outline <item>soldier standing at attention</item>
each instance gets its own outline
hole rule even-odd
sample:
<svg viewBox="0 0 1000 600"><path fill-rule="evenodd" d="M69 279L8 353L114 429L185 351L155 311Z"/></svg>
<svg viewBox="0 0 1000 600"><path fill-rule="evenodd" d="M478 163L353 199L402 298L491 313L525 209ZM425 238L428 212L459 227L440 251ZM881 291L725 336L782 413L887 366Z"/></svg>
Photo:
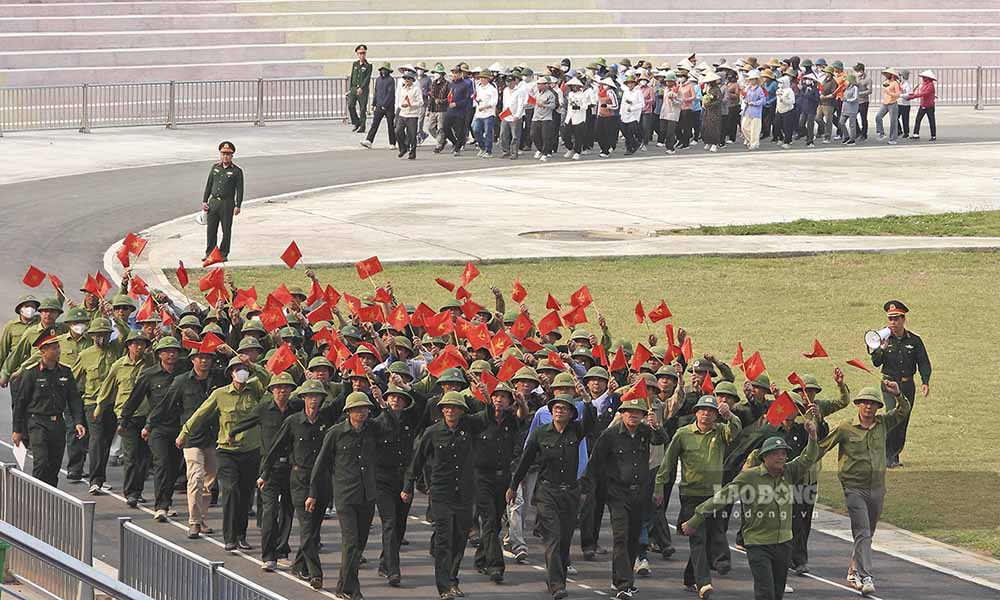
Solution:
<svg viewBox="0 0 1000 600"><path fill-rule="evenodd" d="M346 95L349 113L353 127L352 132L362 133L366 132L366 124L367 108L372 70L372 64L367 61L367 45L360 44L354 49L359 59L352 63L351 73L349 83L350 87Z"/></svg>
<svg viewBox="0 0 1000 600"><path fill-rule="evenodd" d="M16 446L22 444L29 438L33 459L33 477L56 487L65 447L65 428L64 413L69 412L73 417L77 438L83 438L86 433L81 396L70 368L60 363L60 345L54 327L42 331L36 338L33 345L41 352L39 364L25 372L18 387L18 392L14 399L12 443Z"/></svg>
<svg viewBox="0 0 1000 600"><path fill-rule="evenodd" d="M203 195L202 210L206 212L207 238L205 254L206 259L217 246L224 260L227 260L231 245L233 217L240 214L244 193L244 177L242 169L232 161L236 146L230 141L224 141L219 144L220 162L214 164L209 174ZM221 223L223 235L221 245L217 241L218 229Z"/></svg>
<svg viewBox="0 0 1000 600"><path fill-rule="evenodd" d="M890 335L871 354L873 365L882 368L882 375L887 380L896 382L912 409L916 399L914 373L919 372L921 380L921 394L926 398L929 394L929 381L932 369L923 341L918 335L906 329L906 316L908 312L906 305L897 300L891 300L883 305L887 316ZM910 414L908 413L897 427L890 431L886 443L887 468L895 468L903 466L898 457L904 448ZM893 395L883 392L886 413L891 413L896 405Z"/></svg>

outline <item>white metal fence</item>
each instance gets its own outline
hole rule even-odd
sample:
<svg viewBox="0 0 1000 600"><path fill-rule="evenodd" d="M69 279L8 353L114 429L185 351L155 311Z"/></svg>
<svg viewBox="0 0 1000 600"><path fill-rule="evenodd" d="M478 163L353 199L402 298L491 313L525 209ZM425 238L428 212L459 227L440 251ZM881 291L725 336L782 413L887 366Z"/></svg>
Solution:
<svg viewBox="0 0 1000 600"><path fill-rule="evenodd" d="M88 565L92 565L94 502L81 500L38 480L8 464L0 463L0 519L31 536ZM55 569L49 564L18 549L12 549L6 560L6 567L21 580L57 598L65 600L92 600L93 589L69 573Z"/></svg>
<svg viewBox="0 0 1000 600"><path fill-rule="evenodd" d="M45 129L79 129L82 133L98 127L152 126L174 127L178 125L212 123L251 123L262 126L267 122L299 120L339 119L347 117L346 98L348 83L345 77L208 81L181 81L119 84L95 84L0 88L0 132ZM1000 105L1000 66L974 66L970 67L932 67L939 78L937 85L938 105L982 107ZM868 69L873 84L872 105L879 104L880 94L877 82L881 81L879 69ZM918 73L929 67L910 67L912 83L919 85Z"/></svg>

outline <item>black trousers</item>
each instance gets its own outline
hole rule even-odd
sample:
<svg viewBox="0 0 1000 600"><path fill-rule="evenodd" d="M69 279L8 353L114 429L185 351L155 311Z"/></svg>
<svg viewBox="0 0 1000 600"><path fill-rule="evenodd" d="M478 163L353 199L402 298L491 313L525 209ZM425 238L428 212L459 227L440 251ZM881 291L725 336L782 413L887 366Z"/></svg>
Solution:
<svg viewBox="0 0 1000 600"><path fill-rule="evenodd" d="M666 507L669 501L670 493L672 489L672 483L663 486L664 500L663 506L657 506L653 503L651 507L652 515L650 522L648 536L650 542L658 544L662 552L672 548L672 538L666 514ZM657 469L654 469L650 476L654 479L652 489L655 490L655 477Z"/></svg>
<svg viewBox="0 0 1000 600"><path fill-rule="evenodd" d="M540 480L535 489L535 502L541 524L543 543L545 547L546 579L548 591L551 594L566 588L566 569L569 562L569 552L580 503L579 488L577 484L562 486Z"/></svg>
<svg viewBox="0 0 1000 600"><path fill-rule="evenodd" d="M658 116L654 113L650 112L648 113L642 113L640 121L642 134L641 143L643 145L647 145L652 141L654 129L655 129L658 122Z"/></svg>
<svg viewBox="0 0 1000 600"><path fill-rule="evenodd" d="M572 125L566 125L569 132L569 138L570 142L567 148L573 150L575 154L580 154L585 150L588 137L593 137L588 135L588 123L585 121L578 124Z"/></svg>
<svg viewBox="0 0 1000 600"><path fill-rule="evenodd" d="M305 507L305 502L310 492L310 477L311 471L307 469L293 468L290 478L290 482L292 501L299 528L299 546L292 567L293 573L306 575L311 578L322 577L323 573L319 554L320 532L326 510L330 502L330 490L324 490L320 497L316 498L316 506L312 512L306 512Z"/></svg>
<svg viewBox="0 0 1000 600"><path fill-rule="evenodd" d="M400 575L400 562L399 555L401 543L405 532L406 521L411 505L402 501L399 495L403 488L405 469L380 467L376 476L376 504L381 523L382 535L382 552L380 558L379 570L388 576L395 575Z"/></svg>
<svg viewBox="0 0 1000 600"><path fill-rule="evenodd" d="M788 562L790 551L790 543L786 542L782 544L764 545L746 545L747 558L754 582L754 600L782 600L788 573Z"/></svg>
<svg viewBox="0 0 1000 600"><path fill-rule="evenodd" d="M798 491L801 495L793 505L793 518L792 523L793 539L791 543L790 566L808 565L808 542L811 531L812 520L818 488L817 484L798 485Z"/></svg>
<svg viewBox="0 0 1000 600"><path fill-rule="evenodd" d="M112 411L103 411L99 417L95 419L94 412L96 405L86 405L84 409L87 422L89 443L88 454L90 458L88 479L91 485L101 486L105 483L107 466L117 424L116 418Z"/></svg>
<svg viewBox="0 0 1000 600"><path fill-rule="evenodd" d="M607 485L602 481L586 478L588 489L581 490L588 496L588 501L581 505L580 518L580 536L581 550L585 552L596 551L602 522L607 501Z"/></svg>
<svg viewBox="0 0 1000 600"><path fill-rule="evenodd" d="M235 207L235 200L224 200L217 198L210 198L208 212L206 216L206 257L218 246L223 257L227 257L230 251L232 238L232 229ZM221 224L222 238L221 245L218 241L218 230Z"/></svg>
<svg viewBox="0 0 1000 600"><path fill-rule="evenodd" d="M784 113L779 113L776 115L775 130L775 138L780 140L785 144L791 144L793 134L797 126L795 111L792 110Z"/></svg>
<svg viewBox="0 0 1000 600"><path fill-rule="evenodd" d="M684 585L696 585L699 589L703 586L711 583L709 544L709 537L716 528L715 515L708 515L705 520L689 538L690 554L684 573ZM678 519L678 528L695 514L695 508L711 496L688 496L680 495L681 504Z"/></svg>
<svg viewBox="0 0 1000 600"><path fill-rule="evenodd" d="M459 583L458 575L468 539L468 532L472 525L472 513L473 509L471 504L453 501L448 498L435 498L430 505L433 527L433 540L432 549L434 561L436 587L439 593L448 592L452 586Z"/></svg>
<svg viewBox="0 0 1000 600"><path fill-rule="evenodd" d="M807 143L813 143L816 135L815 127L816 113L799 112L799 129L806 138Z"/></svg>
<svg viewBox="0 0 1000 600"><path fill-rule="evenodd" d="M608 117L600 117L596 118L595 133L601 153L608 154L613 149L617 142L619 127L619 116L610 116Z"/></svg>
<svg viewBox="0 0 1000 600"><path fill-rule="evenodd" d="M899 119L900 125L899 129L904 137L909 135L910 129L910 121L909 117L910 113L910 106L899 104L898 108L899 110Z"/></svg>
<svg viewBox="0 0 1000 600"><path fill-rule="evenodd" d="M555 124L553 120L545 120L541 121L533 121L531 127L531 137L536 150L544 154L549 154L551 149L555 148L554 130Z"/></svg>
<svg viewBox="0 0 1000 600"><path fill-rule="evenodd" d="M641 143L641 138L642 134L640 121L632 121L634 122L622 123L621 126L622 131L625 141L626 153L631 154L637 151Z"/></svg>
<svg viewBox="0 0 1000 600"><path fill-rule="evenodd" d="M235 543L246 536L248 521L248 515L254 492L260 461L259 450L240 452L219 449L217 453L218 469L218 477L223 508L223 536L226 544Z"/></svg>
<svg viewBox="0 0 1000 600"><path fill-rule="evenodd" d="M480 543L475 554L475 567L488 574L504 574L505 566L500 536L501 530L501 519L506 509L505 493L510 481L510 473L506 471L484 471L476 470L475 475L476 494L475 499L476 514L478 519L480 532Z"/></svg>
<svg viewBox="0 0 1000 600"><path fill-rule="evenodd" d="M88 450L89 440L89 427L87 434L82 438L77 438L75 427L67 427L65 437L67 461L66 470L70 477L77 478L82 478L83 474ZM64 422L72 422L72 415L68 410L64 412Z"/></svg>
<svg viewBox="0 0 1000 600"><path fill-rule="evenodd" d="M666 150L673 150L677 145L677 129L678 121L664 120L659 120L660 128L660 141L665 144Z"/></svg>
<svg viewBox="0 0 1000 600"><path fill-rule="evenodd" d="M66 424L62 415L54 417L39 415L30 415L28 421L28 444L32 454L33 465L32 476L54 487L58 486L58 479L65 448Z"/></svg>
<svg viewBox="0 0 1000 600"><path fill-rule="evenodd" d="M886 437L886 455L887 463L897 462L901 453L905 446L907 430L910 418L913 413L913 407L915 406L916 386L912 377L907 381L897 381L900 391L907 399L910 403L911 407L910 413L894 428L888 431ZM887 404L886 407L889 411L894 408L894 404ZM886 402L894 402L891 399ZM914 131L917 132L916 125Z"/></svg>
<svg viewBox="0 0 1000 600"><path fill-rule="evenodd" d="M610 510L613 540L612 563L612 582L614 587L620 590L630 588L634 583L634 566L639 550L639 539L642 522L644 497L643 489L637 488L625 491L620 490L609 500L608 505Z"/></svg>
<svg viewBox="0 0 1000 600"><path fill-rule="evenodd" d="M588 111L586 119L586 126L584 130L584 150L592 150L594 146L596 137L596 126L597 118L595 113L591 111Z"/></svg>
<svg viewBox="0 0 1000 600"><path fill-rule="evenodd" d="M468 122L466 112L450 111L445 114L444 121L445 138L452 143L455 150L461 150L464 146L468 136Z"/></svg>
<svg viewBox="0 0 1000 600"><path fill-rule="evenodd" d="M738 132L741 119L740 108L737 104L737 106L729 106L727 115L724 118L724 136L731 142L735 142L737 137Z"/></svg>
<svg viewBox="0 0 1000 600"><path fill-rule="evenodd" d="M772 139L777 139L777 136L773 130L776 112L776 103L773 103L764 105L762 113L761 136L762 140L768 136L772 136Z"/></svg>
<svg viewBox="0 0 1000 600"><path fill-rule="evenodd" d="M183 457L182 450L176 447L175 442L179 430L156 428L150 434L148 442L152 458L154 485L154 509L159 510L170 510L175 485L183 469Z"/></svg>
<svg viewBox="0 0 1000 600"><path fill-rule="evenodd" d="M393 106L386 107L376 106L373 110L372 124L366 139L370 142L374 142L377 133L382 120L385 119L388 131L388 137L390 145L396 145L396 133L394 120L395 118L395 110Z"/></svg>
<svg viewBox="0 0 1000 600"><path fill-rule="evenodd" d="M916 116L913 129L913 135L919 135L920 124L926 114L929 122L931 137L936 137L936 130L935 107L931 107L927 108L923 107L919 107Z"/></svg>
<svg viewBox="0 0 1000 600"><path fill-rule="evenodd" d="M337 505L337 518L340 526L341 542L341 560L340 571L336 588L336 593L350 597L360 593L360 584L358 574L362 556L366 546L375 510L375 502L371 501L358 504Z"/></svg>
<svg viewBox="0 0 1000 600"><path fill-rule="evenodd" d="M858 115L860 136L867 139L869 126L868 115L870 102L859 103L859 110Z"/></svg>
<svg viewBox="0 0 1000 600"><path fill-rule="evenodd" d="M347 96L348 109L352 125L356 126L360 126L362 130L366 127L367 110L369 94L368 89L363 89L362 93L358 95L353 88Z"/></svg>
<svg viewBox="0 0 1000 600"><path fill-rule="evenodd" d="M261 532L261 557L264 562L276 560L280 557L287 557L290 552L288 542L291 531L294 509L291 491L290 468L287 463L282 463L271 470L270 475L259 495L261 507L258 514Z"/></svg>
<svg viewBox="0 0 1000 600"><path fill-rule="evenodd" d="M681 147L688 147L694 138L694 121L696 116L693 110L688 109L686 110L681 110L678 128L678 136Z"/></svg>
<svg viewBox="0 0 1000 600"><path fill-rule="evenodd" d="M522 121L522 133L520 143L520 150L525 151L529 151L532 146L531 128L532 128L534 109L529 107L525 111Z"/></svg>
<svg viewBox="0 0 1000 600"><path fill-rule="evenodd" d="M148 443L141 436L141 431L145 424L145 417L132 417L128 426L124 427L121 434L124 471L124 483L123 492L127 499L136 499L141 497L151 464L151 455Z"/></svg>
<svg viewBox="0 0 1000 600"><path fill-rule="evenodd" d="M417 140L418 117L399 117L396 121L396 136L398 143L399 156L402 157L408 152L410 156L416 156Z"/></svg>

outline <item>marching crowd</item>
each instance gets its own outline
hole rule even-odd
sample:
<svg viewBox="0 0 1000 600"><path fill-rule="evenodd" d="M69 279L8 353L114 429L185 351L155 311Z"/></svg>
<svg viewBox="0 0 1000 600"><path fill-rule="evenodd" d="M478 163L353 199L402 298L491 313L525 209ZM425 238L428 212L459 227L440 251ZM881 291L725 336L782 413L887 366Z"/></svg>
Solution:
<svg viewBox="0 0 1000 600"><path fill-rule="evenodd" d="M809 573L808 542L821 455L835 450L855 540L847 581L866 596L875 592L871 540L883 504L886 466L899 464L918 371L927 396L931 370L923 342L905 327L907 307L897 300L884 305L889 325L870 359L882 372L882 385L852 392L841 369L832 370L833 395L812 374L790 375L787 390L768 372L759 353L744 358L741 346L731 366L710 353L693 354L691 336L667 323L663 335L634 341L614 336L600 312L587 330L593 299L584 285L563 305L549 294L544 310L517 281L509 298L495 286L488 307L475 302L465 288L480 272L469 262L458 285L440 280L455 296L441 307L402 303L388 282L364 299L339 292L306 269L306 287L280 285L260 306L255 289L238 289L223 268L211 269L198 283L212 304L180 307L127 271L117 291L104 276L88 277L78 305L58 286L55 298L22 297L0 339L0 383L13 391L13 442L31 447L34 476L55 486L65 452L69 481L88 481L91 495L105 493L111 442L120 436L124 453L124 494L132 508L144 503L147 474L152 470L155 520L173 517L175 485L185 489L190 538L209 534L209 491L217 479L222 503L222 535L227 550L252 550L246 539L250 512L257 510L264 570L287 568L319 590L324 584L319 552L324 515L337 514L342 559L335 592L342 598L361 599L358 572L376 510L382 523L379 571L393 587L402 583L399 554L415 492L427 493L436 586L442 600L459 598L462 557L471 536L476 549L473 567L497 584L504 581L506 561L526 562L532 531L541 536L548 593L565 599L574 531L580 531L580 556L587 561L608 553L598 544L605 509L610 510L612 595L627 600L638 594L637 578L650 576L654 552L667 559L675 552L665 512L675 486L679 496L678 531L688 538L691 552L682 576L684 587L704 599L713 595L712 575L725 576L733 566L725 531L732 526L747 553L757 599L782 598L788 572ZM640 322L659 323L672 316L665 302L651 311L635 310ZM376 257L357 263L358 276L368 280L382 268ZM288 542L295 517L300 541L293 559ZM817 341L811 357L828 356Z"/></svg>
<svg viewBox="0 0 1000 600"><path fill-rule="evenodd" d="M623 144L625 157L655 146L670 154L699 144L712 153L738 141L749 150L758 149L763 139L788 150L797 139L814 148L816 142L854 145L869 138L869 108L876 92L880 107L874 118L877 138L896 145L900 138L920 139L920 127L925 116L930 126L930 141L936 141L936 74L928 69L913 77L908 69L883 68L878 82L872 82L862 62L847 68L841 60L786 58L761 63L753 56L710 64L693 55L675 64L626 59L609 64L603 57L578 69L566 58L537 72L522 64L507 69L496 62L488 67L471 67L463 62L448 70L439 62L429 69L426 63L401 65L395 74L390 62L380 64L374 77L365 46L359 44L349 83L348 106L354 131L367 134L361 144L370 149L384 119L390 147L398 149L399 157L415 159L417 146L431 138L436 154L444 151L450 142L452 154L459 157L471 137L480 158L492 158L497 143L501 157L513 159L534 149L534 158L545 162L564 149L563 158L576 160L594 152L606 159ZM373 113L371 127L366 126L369 103ZM916 107L911 133L911 110Z"/></svg>

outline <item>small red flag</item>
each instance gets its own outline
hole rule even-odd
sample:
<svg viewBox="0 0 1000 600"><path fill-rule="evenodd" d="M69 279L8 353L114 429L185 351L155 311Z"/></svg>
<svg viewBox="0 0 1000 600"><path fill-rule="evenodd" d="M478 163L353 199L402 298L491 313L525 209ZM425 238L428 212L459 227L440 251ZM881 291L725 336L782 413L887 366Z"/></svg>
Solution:
<svg viewBox="0 0 1000 600"><path fill-rule="evenodd" d="M506 107L499 115L499 119L502 120L508 117L512 117L512 112L510 108Z"/></svg>
<svg viewBox="0 0 1000 600"><path fill-rule="evenodd" d="M665 327L665 335L667 339L668 347L668 354L673 354L673 350L675 349L675 337L673 324L668 323ZM666 361L669 362L669 359Z"/></svg>
<svg viewBox="0 0 1000 600"><path fill-rule="evenodd" d="M392 297L386 288L381 287L377 289L373 299L376 302L387 304L392 303Z"/></svg>
<svg viewBox="0 0 1000 600"><path fill-rule="evenodd" d="M605 349L603 345L597 344L591 349L591 353L594 358L602 365L606 368L610 367L609 366L609 362L607 354Z"/></svg>
<svg viewBox="0 0 1000 600"><path fill-rule="evenodd" d="M255 287L251 287L245 290L241 289L236 289L236 297L235 297L232 304L234 308L239 309L256 304L258 297Z"/></svg>
<svg viewBox="0 0 1000 600"><path fill-rule="evenodd" d="M137 257L139 256L146 246L149 241L134 233L129 232L123 240L123 246L126 246L128 252Z"/></svg>
<svg viewBox="0 0 1000 600"><path fill-rule="evenodd" d="M561 315L561 318L564 324L569 327L574 327L579 324L587 322L587 317L585 311L586 305L579 305Z"/></svg>
<svg viewBox="0 0 1000 600"><path fill-rule="evenodd" d="M319 284L317 280L313 280L311 284L310 292L306 300L306 305L312 305L324 297L323 287Z"/></svg>
<svg viewBox="0 0 1000 600"><path fill-rule="evenodd" d="M547 359L550 365L558 369L562 370L566 370L567 366L561 358L558 353L551 351L547 354Z"/></svg>
<svg viewBox="0 0 1000 600"><path fill-rule="evenodd" d="M215 247L202 263L202 267L207 267L219 263L224 262L224 259L219 248Z"/></svg>
<svg viewBox="0 0 1000 600"><path fill-rule="evenodd" d="M570 302L575 307L585 307L590 305L593 301L592 297L587 286L582 286L570 296Z"/></svg>
<svg viewBox="0 0 1000 600"><path fill-rule="evenodd" d="M215 334L211 332L207 332L199 345L199 352L211 354L215 352L221 346L225 345L225 342Z"/></svg>
<svg viewBox="0 0 1000 600"><path fill-rule="evenodd" d="M534 353L540 351L544 348L539 342L533 338L524 338L521 343L524 349L529 352Z"/></svg>
<svg viewBox="0 0 1000 600"><path fill-rule="evenodd" d="M640 377L636 383L620 397L621 404L632 400L641 399L647 399L649 396L648 390L644 378Z"/></svg>
<svg viewBox="0 0 1000 600"><path fill-rule="evenodd" d="M129 254L128 247L123 244L118 249L116 252L116 256L123 267L128 268L130 265Z"/></svg>
<svg viewBox="0 0 1000 600"><path fill-rule="evenodd" d="M447 345L438 355L436 358L427 365L428 372L433 376L438 377L446 370L452 368L460 367L464 369L468 369L468 364L461 352L453 345Z"/></svg>
<svg viewBox="0 0 1000 600"><path fill-rule="evenodd" d="M793 371L787 378L789 382L794 386L797 386L804 395L806 390L806 385L802 379L797 373Z"/></svg>
<svg viewBox="0 0 1000 600"><path fill-rule="evenodd" d="M526 365L512 354L506 358L497 374L497 378L501 381L508 382L516 374L518 370L525 367Z"/></svg>
<svg viewBox="0 0 1000 600"><path fill-rule="evenodd" d="M146 299L136 314L137 323L143 321L151 317L156 311L156 309L151 296L147 296Z"/></svg>
<svg viewBox="0 0 1000 600"><path fill-rule="evenodd" d="M362 304L359 298L353 296L345 292L343 295L343 298L349 310L353 314L358 314Z"/></svg>
<svg viewBox="0 0 1000 600"><path fill-rule="evenodd" d="M335 288L328 284L325 288L323 292L323 297L326 302L332 307L336 306L339 302L342 296Z"/></svg>
<svg viewBox="0 0 1000 600"><path fill-rule="evenodd" d="M149 291L145 281L140 277L136 275L133 275L130 281L129 291L131 296L144 296L149 295Z"/></svg>
<svg viewBox="0 0 1000 600"><path fill-rule="evenodd" d="M516 279L513 285L513 289L511 297L514 302L520 304L527 296L527 292L521 283L519 279Z"/></svg>
<svg viewBox="0 0 1000 600"><path fill-rule="evenodd" d="M693 357L693 352L691 338L690 336L687 336L682 344L681 349L682 355L687 363L690 363Z"/></svg>
<svg viewBox="0 0 1000 600"><path fill-rule="evenodd" d="M107 294L113 287L110 281L99 271L94 276L95 281L99 287L99 294L98 294L101 298L106 297Z"/></svg>
<svg viewBox="0 0 1000 600"><path fill-rule="evenodd" d="M546 300L546 308L551 310L555 310L557 311L561 309L560 303L549 293Z"/></svg>
<svg viewBox="0 0 1000 600"><path fill-rule="evenodd" d="M189 350L200 349L201 345L200 341L196 340L186 339L188 338L182 338L181 343L182 347Z"/></svg>
<svg viewBox="0 0 1000 600"><path fill-rule="evenodd" d="M294 302L294 298L284 283L278 285L276 289L272 292L271 296L281 304L285 306Z"/></svg>
<svg viewBox="0 0 1000 600"><path fill-rule="evenodd" d="M634 311L635 317L638 324L643 324L645 320L646 316L641 300L636 305Z"/></svg>
<svg viewBox="0 0 1000 600"><path fill-rule="evenodd" d="M178 281L183 288L187 286L189 282L188 274L183 262L179 260L179 265L177 269L176 274Z"/></svg>
<svg viewBox="0 0 1000 600"><path fill-rule="evenodd" d="M355 266L359 278L363 280L367 279L378 273L382 272L383 268L377 256L374 256L367 259L357 262Z"/></svg>
<svg viewBox="0 0 1000 600"><path fill-rule="evenodd" d="M785 392L781 392L771 404L766 413L766 419L773 427L777 427L782 423L790 416L797 413L797 409L791 397Z"/></svg>
<svg viewBox="0 0 1000 600"><path fill-rule="evenodd" d="M664 301L661 301L657 307L650 311L648 315L650 320L654 323L672 316L671 312Z"/></svg>
<svg viewBox="0 0 1000 600"><path fill-rule="evenodd" d="M462 286L466 286L477 277L481 274L476 266L470 261L469 261L464 269L460 279L460 283Z"/></svg>
<svg viewBox="0 0 1000 600"><path fill-rule="evenodd" d="M489 346L491 341L488 328L485 323L480 323L470 329L467 338L473 350L477 350Z"/></svg>
<svg viewBox="0 0 1000 600"><path fill-rule="evenodd" d="M397 331L403 331L409 323L409 317L405 305L399 304L388 314L388 323Z"/></svg>
<svg viewBox="0 0 1000 600"><path fill-rule="evenodd" d="M160 316L162 323L163 327L168 327L174 325L175 321L173 316L164 308L160 310Z"/></svg>
<svg viewBox="0 0 1000 600"><path fill-rule="evenodd" d="M211 307L217 307L222 301L223 303L229 298L228 293L224 288L213 288L205 295L206 299Z"/></svg>
<svg viewBox="0 0 1000 600"><path fill-rule="evenodd" d="M298 262L303 257L295 241L292 241L280 257L285 264L292 270Z"/></svg>
<svg viewBox="0 0 1000 600"><path fill-rule="evenodd" d="M533 106L537 105L537 100L534 95L529 95L527 100L527 104Z"/></svg>
<svg viewBox="0 0 1000 600"><path fill-rule="evenodd" d="M86 281L83 287L85 291L95 296L100 296L100 288L96 280L92 275L88 274Z"/></svg>
<svg viewBox="0 0 1000 600"><path fill-rule="evenodd" d="M738 342L736 353L732 361L733 366L740 366L744 364L743 349L741 342Z"/></svg>
<svg viewBox="0 0 1000 600"><path fill-rule="evenodd" d="M310 323L314 324L323 321L332 322L334 317L330 305L324 302L319 307L308 313L307 318Z"/></svg>
<svg viewBox="0 0 1000 600"><path fill-rule="evenodd" d="M488 371L484 371L480 376L480 381L485 384L487 389L487 393L491 396L500 382L497 378Z"/></svg>
<svg viewBox="0 0 1000 600"><path fill-rule="evenodd" d="M199 279L199 287L200 291L207 291L214 288L224 287L225 275L223 268L214 268Z"/></svg>
<svg viewBox="0 0 1000 600"><path fill-rule="evenodd" d="M454 325L451 312L446 310L424 319L424 327L426 332L433 337L441 337L450 334L454 329Z"/></svg>
<svg viewBox="0 0 1000 600"><path fill-rule="evenodd" d="M513 345L513 342L509 335L503 330L501 330L493 336L490 342L490 352L494 358L498 358L509 348Z"/></svg>
<svg viewBox="0 0 1000 600"><path fill-rule="evenodd" d="M266 308L260 313L259 317L264 328L269 332L271 332L288 324L283 312L280 308Z"/></svg>
<svg viewBox="0 0 1000 600"><path fill-rule="evenodd" d="M473 327L471 321L465 319L461 317L457 317L455 324L455 335L460 339L467 339L470 331Z"/></svg>
<svg viewBox="0 0 1000 600"><path fill-rule="evenodd" d="M821 344L818 339L814 339L813 351L810 353L804 353L803 356L810 359L824 357L828 357L828 354Z"/></svg>
<svg viewBox="0 0 1000 600"><path fill-rule="evenodd" d="M455 289L455 284L441 278L436 278L434 280L437 284L452 293Z"/></svg>
<svg viewBox="0 0 1000 600"><path fill-rule="evenodd" d="M321 330L313 334L311 338L316 346L319 347L323 345L331 345L334 339L334 335L328 327L324 326Z"/></svg>
<svg viewBox="0 0 1000 600"><path fill-rule="evenodd" d="M64 288L63 283L59 277L54 274L48 273L48 278L53 287L56 291L63 292Z"/></svg>
<svg viewBox="0 0 1000 600"><path fill-rule="evenodd" d="M869 373L873 373L863 362L857 359L851 359L845 362L849 365L856 367Z"/></svg>
<svg viewBox="0 0 1000 600"><path fill-rule="evenodd" d="M410 318L410 323L415 327L424 327L427 317L432 317L435 313L431 308L424 303L420 303Z"/></svg>
<svg viewBox="0 0 1000 600"><path fill-rule="evenodd" d="M382 307L376 304L375 305L367 306L360 308L357 313L360 321L370 323L377 323L385 321L385 315Z"/></svg>
<svg viewBox="0 0 1000 600"><path fill-rule="evenodd" d="M628 369L628 365L624 350L622 345L619 345L618 349L615 353L614 357L611 362L609 369L611 372Z"/></svg>
<svg viewBox="0 0 1000 600"><path fill-rule="evenodd" d="M561 320L557 310L552 310L538 322L537 326L540 334L544 336L561 326Z"/></svg>
<svg viewBox="0 0 1000 600"><path fill-rule="evenodd" d="M701 391L705 394L714 394L715 388L714 384L710 375L706 373L702 382Z"/></svg>
<svg viewBox="0 0 1000 600"><path fill-rule="evenodd" d="M530 334L533 328L533 324L528 316L523 313L519 313L510 327L511 332L517 339L522 340Z"/></svg>
<svg viewBox="0 0 1000 600"><path fill-rule="evenodd" d="M471 298L471 293L463 286L459 286L455 291L455 298L460 301Z"/></svg>
<svg viewBox="0 0 1000 600"><path fill-rule="evenodd" d="M485 307L469 299L464 302L461 306L461 312L466 318L471 320L477 314Z"/></svg>
<svg viewBox="0 0 1000 600"><path fill-rule="evenodd" d="M743 368L746 378L751 381L756 379L767 370L759 353L760 352L754 352L754 354L744 361Z"/></svg>
<svg viewBox="0 0 1000 600"><path fill-rule="evenodd" d="M266 369L271 373L275 375L280 374L296 363L297 359L294 353L288 343L283 343L272 355L266 364Z"/></svg>
<svg viewBox="0 0 1000 600"><path fill-rule="evenodd" d="M358 355L354 354L349 356L345 356L341 354L344 358L340 366L345 375L354 375L365 376L366 374L363 363Z"/></svg>
<svg viewBox="0 0 1000 600"><path fill-rule="evenodd" d="M630 366L631 370L638 372L641 366L645 364L652 356L652 354L643 344L638 343L631 359Z"/></svg>

